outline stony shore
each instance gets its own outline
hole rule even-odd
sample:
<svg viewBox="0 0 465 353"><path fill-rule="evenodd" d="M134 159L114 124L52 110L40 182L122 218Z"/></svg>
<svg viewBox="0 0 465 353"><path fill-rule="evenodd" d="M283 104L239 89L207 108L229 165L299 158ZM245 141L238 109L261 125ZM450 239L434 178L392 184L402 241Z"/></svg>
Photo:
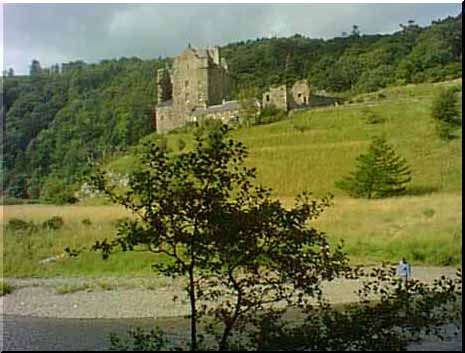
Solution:
<svg viewBox="0 0 465 353"><path fill-rule="evenodd" d="M183 290L181 281L163 278L133 277L114 277L86 278L82 277L38 279L19 279L9 278L5 280L15 289L9 294L0 298L0 304L3 314L9 315L60 318L159 318L181 316L187 314L189 310L187 298ZM352 281L340 279L323 285L323 290L326 297L332 303L346 303L356 301L355 291L361 286L362 281ZM429 282L442 275L449 276L454 276L457 268L451 267L413 267L413 277L420 280ZM172 300L176 296L178 300Z"/></svg>

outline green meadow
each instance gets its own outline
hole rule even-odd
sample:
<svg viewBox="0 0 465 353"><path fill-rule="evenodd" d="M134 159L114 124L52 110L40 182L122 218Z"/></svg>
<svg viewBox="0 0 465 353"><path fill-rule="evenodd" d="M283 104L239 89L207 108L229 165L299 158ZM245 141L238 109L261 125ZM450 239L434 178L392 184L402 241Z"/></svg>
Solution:
<svg viewBox="0 0 465 353"><path fill-rule="evenodd" d="M446 142L439 139L430 116L433 97L441 86L462 85L461 79L450 82L395 87L351 98L351 102L338 106L295 112L285 120L266 125L234 129L232 136L246 145L250 153L246 164L257 169L257 182L273 189L273 196L290 206L299 192L307 191L318 197L330 193L334 195L334 204L313 225L326 233L334 243L343 240L348 254L355 263L372 264L383 262L396 263L401 256L405 256L415 265L461 265L462 202L462 131L457 130L455 139ZM96 275L118 273L149 274L151 262L164 260L145 253L134 252L118 254L103 262L98 254L85 252L77 257L62 256L66 247L88 246L98 239L114 237L117 220L128 215L124 209L109 205L96 206L89 201L76 206L24 205L3 206L3 225L13 218L39 223L53 216L61 216L65 223L58 230L16 231L4 226L4 235L1 245L4 252L3 270L6 276ZM383 134L398 154L406 159L412 172L412 181L405 196L379 200L352 199L336 188L334 183L354 169L356 157L366 151L372 137ZM194 140L191 132L167 134L168 146L176 152L181 138L190 149ZM107 168L124 174L135 162L134 156L128 155L109 162ZM57 256L56 261L40 264L41 260L51 256ZM154 135L143 138L149 141Z"/></svg>

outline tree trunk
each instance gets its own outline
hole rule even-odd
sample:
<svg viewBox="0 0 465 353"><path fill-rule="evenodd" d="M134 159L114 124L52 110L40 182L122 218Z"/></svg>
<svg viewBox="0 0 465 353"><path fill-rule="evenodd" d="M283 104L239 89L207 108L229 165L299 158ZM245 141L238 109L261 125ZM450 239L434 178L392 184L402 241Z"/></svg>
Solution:
<svg viewBox="0 0 465 353"><path fill-rule="evenodd" d="M197 339L196 328L197 330L196 323L197 318L196 307L195 287L194 278L194 271L192 266L189 270L189 292L191 308L191 349L192 351L196 351L197 347L197 342L196 337Z"/></svg>

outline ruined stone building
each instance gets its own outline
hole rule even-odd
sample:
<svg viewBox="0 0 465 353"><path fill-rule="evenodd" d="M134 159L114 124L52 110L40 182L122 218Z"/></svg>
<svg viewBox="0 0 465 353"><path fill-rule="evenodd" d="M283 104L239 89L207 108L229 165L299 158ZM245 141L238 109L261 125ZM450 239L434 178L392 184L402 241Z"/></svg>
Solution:
<svg viewBox="0 0 465 353"><path fill-rule="evenodd" d="M301 80L295 82L291 88L288 88L285 84L277 87L271 87L268 91L263 94L262 102L262 106L264 107L272 105L279 109L286 111L297 108L305 107L310 104L310 96L311 92L306 80Z"/></svg>
<svg viewBox="0 0 465 353"><path fill-rule="evenodd" d="M174 60L171 68L157 70L157 105L155 109L154 124L157 132L163 133L190 123L196 123L206 119L217 119L226 123L237 122L243 114L241 104L237 101L231 100L232 82L225 59L221 57L219 48L199 49L188 47L178 56ZM271 88L263 94L262 104L257 99L256 104L259 110L263 107L272 105L287 112L292 109L310 107L310 89L305 79L296 82L290 88L285 85Z"/></svg>
<svg viewBox="0 0 465 353"><path fill-rule="evenodd" d="M171 68L161 69L157 71L157 105L155 109L155 124L157 132L163 133L184 125L189 122L197 122L205 118L219 119L226 123L239 119L240 105L238 101L231 101L232 82L225 59L221 57L219 48L203 49L195 49L189 47L176 57Z"/></svg>

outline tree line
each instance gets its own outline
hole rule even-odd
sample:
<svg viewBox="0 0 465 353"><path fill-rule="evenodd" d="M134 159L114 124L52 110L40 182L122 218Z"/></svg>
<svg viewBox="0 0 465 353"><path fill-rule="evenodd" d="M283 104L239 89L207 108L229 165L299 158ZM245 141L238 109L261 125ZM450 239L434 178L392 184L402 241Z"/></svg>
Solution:
<svg viewBox="0 0 465 353"><path fill-rule="evenodd" d="M400 30L392 34L383 35L377 34L371 35L363 34L363 29L354 24L351 33L343 33L338 37L327 40L310 38L297 34L288 38L261 38L229 44L223 48L223 52L240 87L254 86L262 90L271 85L291 83L299 79L308 79L311 86L317 89L338 92L352 91L357 92L367 92L377 90L390 85L399 85L409 83L432 82L461 77L462 47L462 13L457 16L433 22L431 26L421 27L411 20L406 24L400 24Z"/></svg>

